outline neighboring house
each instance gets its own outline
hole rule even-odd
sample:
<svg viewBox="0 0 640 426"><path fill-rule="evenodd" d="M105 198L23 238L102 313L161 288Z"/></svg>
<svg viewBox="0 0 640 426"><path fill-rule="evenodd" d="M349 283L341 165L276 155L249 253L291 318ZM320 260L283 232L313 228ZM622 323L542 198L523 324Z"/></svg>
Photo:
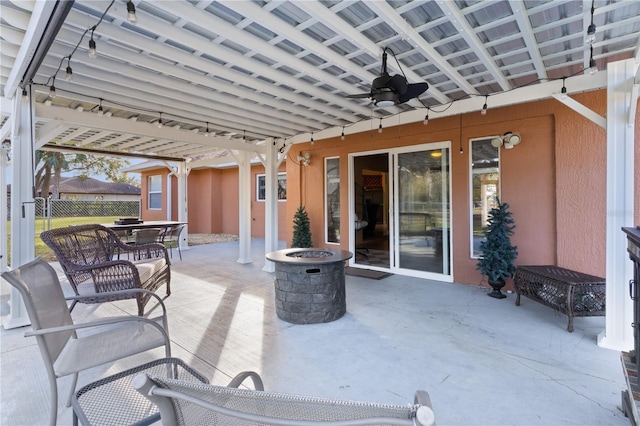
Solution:
<svg viewBox="0 0 640 426"><path fill-rule="evenodd" d="M82 179L78 177L61 177L58 187L59 199L67 200L88 201L136 201L140 200L141 189L133 185L122 183L105 182L91 178ZM51 185L48 193L54 193L53 185Z"/></svg>
<svg viewBox="0 0 640 426"><path fill-rule="evenodd" d="M81 179L78 177L62 177L59 186L59 199L66 200L91 201L140 201L141 188L128 184L120 183L104 182L93 178ZM7 190L8 198L10 201L11 188L11 184L7 184ZM54 188L52 184L47 194L53 194ZM41 188L38 188L37 194L42 194Z"/></svg>
<svg viewBox="0 0 640 426"><path fill-rule="evenodd" d="M238 168L234 163L224 163L216 166L197 168L190 171L187 180L187 217L189 233L222 233L239 234L239 216L238 205L239 201ZM172 211L168 213L168 199L177 200L178 194L177 178L172 174L170 185L168 181L171 171L165 164L157 161L149 161L128 167L123 171L141 173L141 219L146 220L178 219L177 202L171 202ZM251 195L251 236L255 238L265 238L265 210L264 167L256 160L251 169ZM287 235L288 223L285 216L287 203L286 168L284 164L280 167L278 179L278 239L284 240ZM168 198L168 188L171 188L171 196Z"/></svg>

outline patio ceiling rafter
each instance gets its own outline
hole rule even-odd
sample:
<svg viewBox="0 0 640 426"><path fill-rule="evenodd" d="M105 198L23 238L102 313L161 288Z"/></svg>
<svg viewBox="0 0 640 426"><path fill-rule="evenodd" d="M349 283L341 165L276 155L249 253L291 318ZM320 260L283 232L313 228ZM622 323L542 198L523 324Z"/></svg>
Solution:
<svg viewBox="0 0 640 426"><path fill-rule="evenodd" d="M139 122L117 117L110 117L106 119L90 112L78 111L63 107L36 105L36 115L43 121L57 120L70 127L80 127L85 130L77 134L81 134L89 128L104 130L120 133L127 133L151 138L177 140L200 146L207 146L213 149L232 149L253 151L262 150L262 146L236 140L232 141L224 137L206 137L201 134L196 134L185 130L168 127L158 128L145 122ZM66 137L63 143L72 139Z"/></svg>

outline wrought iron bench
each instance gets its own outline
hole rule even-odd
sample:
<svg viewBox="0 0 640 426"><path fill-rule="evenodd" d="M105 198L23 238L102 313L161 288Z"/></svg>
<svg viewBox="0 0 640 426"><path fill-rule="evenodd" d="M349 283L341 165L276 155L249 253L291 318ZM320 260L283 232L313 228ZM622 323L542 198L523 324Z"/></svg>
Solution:
<svg viewBox="0 0 640 426"><path fill-rule="evenodd" d="M170 262L166 248L161 243L133 244L124 244L112 230L97 224L92 224L53 229L40 234L41 239L52 249L58 260L76 295L83 296L82 303L100 303L131 298L130 295L113 295L108 293L115 291L139 288L154 292L161 286L166 284L166 295L170 296ZM138 315L143 316L144 307L150 298L150 294L144 293L133 296L137 299ZM76 301L71 306L70 311L74 308Z"/></svg>
<svg viewBox="0 0 640 426"><path fill-rule="evenodd" d="M542 265L538 266L518 266L514 278L514 285L517 295L515 304L520 307L520 299L522 295L565 314L568 316L568 322L567 331L574 332L573 317L578 316L604 316L606 298L605 279L552 265Z"/></svg>

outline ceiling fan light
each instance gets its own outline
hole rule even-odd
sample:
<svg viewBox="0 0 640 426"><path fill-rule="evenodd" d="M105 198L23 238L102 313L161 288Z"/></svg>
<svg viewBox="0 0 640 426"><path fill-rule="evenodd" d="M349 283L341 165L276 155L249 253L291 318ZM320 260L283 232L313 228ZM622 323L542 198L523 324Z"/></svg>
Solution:
<svg viewBox="0 0 640 426"><path fill-rule="evenodd" d="M385 90L378 93L374 96L375 105L382 108L394 106L398 103L398 97L396 93L390 90Z"/></svg>

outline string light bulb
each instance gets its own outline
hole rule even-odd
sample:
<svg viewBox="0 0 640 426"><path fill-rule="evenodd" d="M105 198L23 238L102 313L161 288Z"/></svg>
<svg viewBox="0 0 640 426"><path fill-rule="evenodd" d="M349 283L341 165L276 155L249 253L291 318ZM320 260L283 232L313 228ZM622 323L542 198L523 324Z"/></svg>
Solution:
<svg viewBox="0 0 640 426"><path fill-rule="evenodd" d="M311 145L314 145L314 139L313 132L311 133L311 137L310 141Z"/></svg>
<svg viewBox="0 0 640 426"><path fill-rule="evenodd" d="M590 24L587 29L587 43L593 44L595 41L596 26L593 21L595 9L594 6L595 0L592 0L591 13L591 20Z"/></svg>
<svg viewBox="0 0 640 426"><path fill-rule="evenodd" d="M341 140L344 141L345 139L344 126L342 127Z"/></svg>
<svg viewBox="0 0 640 426"><path fill-rule="evenodd" d="M135 7L134 3L130 0L127 2L128 22L132 24L137 24L136 8Z"/></svg>
<svg viewBox="0 0 640 426"><path fill-rule="evenodd" d="M380 119L380 121L378 129L378 133L382 133L383 130L382 125L382 119Z"/></svg>
<svg viewBox="0 0 640 426"><path fill-rule="evenodd" d="M70 56L68 59L66 70L66 80L71 82L73 73L72 69L70 65Z"/></svg>
<svg viewBox="0 0 640 426"><path fill-rule="evenodd" d="M99 116L103 116L104 115L104 111L102 105L102 99L99 100L98 114Z"/></svg>
<svg viewBox="0 0 640 426"><path fill-rule="evenodd" d="M589 62L590 74L593 74L592 75L598 72L597 64L593 56L593 45L591 45L590 48L590 60Z"/></svg>
<svg viewBox="0 0 640 426"><path fill-rule="evenodd" d="M567 97L567 90L565 85L565 81L566 77L563 77L563 85L561 91L561 99L566 99Z"/></svg>
<svg viewBox="0 0 640 426"><path fill-rule="evenodd" d="M483 106L481 111L481 115L483 115L483 116L487 114L487 110L488 108L487 103L488 95L485 95L485 102Z"/></svg>
<svg viewBox="0 0 640 426"><path fill-rule="evenodd" d="M55 78L54 77L51 87L50 85L49 94L50 98L52 98L52 99L56 97Z"/></svg>
<svg viewBox="0 0 640 426"><path fill-rule="evenodd" d="M157 122L157 126L158 128L162 128L163 126L162 118L162 114L160 111L159 116L159 120Z"/></svg>
<svg viewBox="0 0 640 426"><path fill-rule="evenodd" d="M96 58L97 56L96 43L93 37L93 31L92 29L91 36L89 43L89 49L88 54L90 58Z"/></svg>
<svg viewBox="0 0 640 426"><path fill-rule="evenodd" d="M427 114L426 114L424 119L423 121L423 125L428 125L429 119L429 113L430 109L428 107L427 110Z"/></svg>
<svg viewBox="0 0 640 426"><path fill-rule="evenodd" d="M207 137L209 136L209 124L207 121L206 125L206 129L204 134L206 138Z"/></svg>
<svg viewBox="0 0 640 426"><path fill-rule="evenodd" d="M28 100L28 93L25 86L24 88L23 86L22 93L22 98L23 102L27 102Z"/></svg>

